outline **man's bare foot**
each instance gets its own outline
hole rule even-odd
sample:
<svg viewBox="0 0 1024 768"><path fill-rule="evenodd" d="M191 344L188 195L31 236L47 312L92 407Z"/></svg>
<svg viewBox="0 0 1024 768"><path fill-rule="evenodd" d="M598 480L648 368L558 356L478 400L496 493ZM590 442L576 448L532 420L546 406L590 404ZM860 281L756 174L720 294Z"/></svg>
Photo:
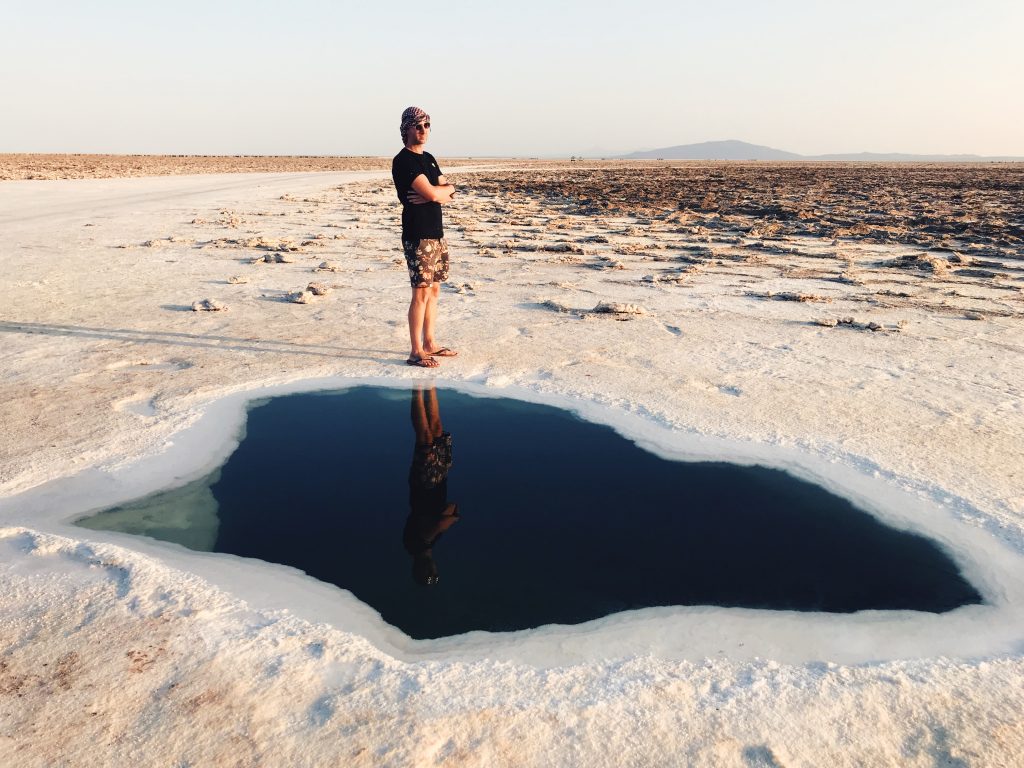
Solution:
<svg viewBox="0 0 1024 768"><path fill-rule="evenodd" d="M412 355L406 360L407 365L428 368L439 367L439 362L429 355L424 356L416 355Z"/></svg>

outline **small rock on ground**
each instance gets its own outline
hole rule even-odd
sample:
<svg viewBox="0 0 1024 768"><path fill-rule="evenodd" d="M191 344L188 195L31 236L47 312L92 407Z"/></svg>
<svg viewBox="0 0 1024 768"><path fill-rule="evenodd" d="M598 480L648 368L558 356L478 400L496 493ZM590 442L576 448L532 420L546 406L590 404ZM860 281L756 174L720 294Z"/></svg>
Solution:
<svg viewBox="0 0 1024 768"><path fill-rule="evenodd" d="M227 311L228 307L224 304L216 300L208 298L194 302L191 306L192 311Z"/></svg>

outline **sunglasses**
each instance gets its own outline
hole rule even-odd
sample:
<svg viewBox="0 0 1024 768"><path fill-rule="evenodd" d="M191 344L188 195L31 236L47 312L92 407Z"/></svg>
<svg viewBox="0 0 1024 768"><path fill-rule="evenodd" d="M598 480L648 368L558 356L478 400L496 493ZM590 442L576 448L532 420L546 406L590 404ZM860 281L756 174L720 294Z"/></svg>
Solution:
<svg viewBox="0 0 1024 768"><path fill-rule="evenodd" d="M431 122L426 122L424 123L418 124L413 127L417 130L426 130L431 128Z"/></svg>

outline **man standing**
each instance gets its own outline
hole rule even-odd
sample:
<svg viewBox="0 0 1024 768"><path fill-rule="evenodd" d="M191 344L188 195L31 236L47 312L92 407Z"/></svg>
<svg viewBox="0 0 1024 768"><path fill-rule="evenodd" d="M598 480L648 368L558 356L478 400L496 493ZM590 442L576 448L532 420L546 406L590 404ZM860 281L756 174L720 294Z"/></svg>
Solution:
<svg viewBox="0 0 1024 768"><path fill-rule="evenodd" d="M456 190L442 174L434 157L423 149L430 132L430 117L419 107L409 107L402 114L400 130L405 147L393 158L392 173L397 194L402 204L402 240L412 288L412 296L408 314L411 348L406 364L433 369L439 365L435 357L452 357L457 354L454 350L438 345L435 335L437 306L441 283L448 278L449 254L442 227L442 205L450 202Z"/></svg>

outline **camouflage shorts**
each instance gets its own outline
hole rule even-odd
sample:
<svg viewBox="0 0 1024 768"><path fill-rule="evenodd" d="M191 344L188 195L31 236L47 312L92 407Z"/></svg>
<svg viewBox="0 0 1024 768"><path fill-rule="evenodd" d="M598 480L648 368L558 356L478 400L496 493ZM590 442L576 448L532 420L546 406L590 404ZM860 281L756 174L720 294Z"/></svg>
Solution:
<svg viewBox="0 0 1024 768"><path fill-rule="evenodd" d="M409 272L411 286L416 287L428 286L433 283L447 280L449 268L449 252L447 242L443 239L422 239L414 241L403 241L403 248Z"/></svg>

